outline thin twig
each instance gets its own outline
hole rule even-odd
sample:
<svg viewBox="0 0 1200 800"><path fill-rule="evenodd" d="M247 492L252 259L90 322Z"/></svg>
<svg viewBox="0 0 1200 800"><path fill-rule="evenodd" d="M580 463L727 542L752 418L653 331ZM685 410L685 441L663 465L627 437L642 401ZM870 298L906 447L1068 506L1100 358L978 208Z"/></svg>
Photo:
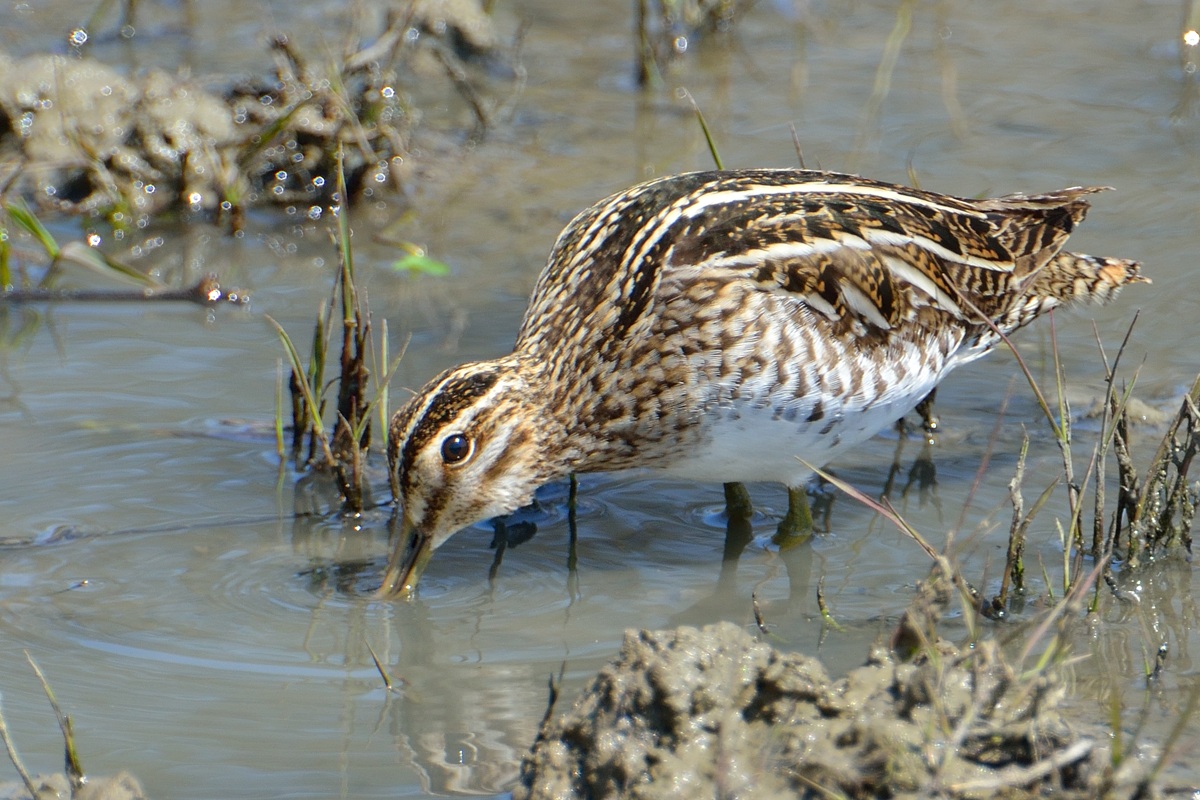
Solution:
<svg viewBox="0 0 1200 800"><path fill-rule="evenodd" d="M4 744L10 761L21 778L32 798L37 798L39 794L31 776L21 760L10 737L2 711L0 711L0 739Z"/></svg>
<svg viewBox="0 0 1200 800"><path fill-rule="evenodd" d="M1106 373L1106 393L1101 416L1101 433L1110 432L1110 423L1114 417L1120 418L1124 412L1116 408L1115 385L1117 369L1138 319L1140 310L1134 314L1113 361L1110 366L1097 326L1093 320L1093 333ZM1101 558L1106 548L1103 517L1106 504L1105 492L1108 445L1107 435L1098 459L1093 520L1093 537L1091 553L1093 559ZM1110 435L1115 436L1117 424L1113 423ZM1113 519L1119 523L1119 516ZM1120 502L1118 497L1118 512Z"/></svg>
<svg viewBox="0 0 1200 800"><path fill-rule="evenodd" d="M718 170L724 169L722 160L719 153L710 129L702 112L697 102L690 92L685 89L683 91L685 97L691 104L704 135L715 165Z"/></svg>
<svg viewBox="0 0 1200 800"><path fill-rule="evenodd" d="M99 302L189 302L206 306L213 306L223 303L242 306L249 302L249 295L239 290L228 290L222 289L214 273L206 276L193 285L182 289L154 288L127 290L20 289L0 291L0 304Z"/></svg>
<svg viewBox="0 0 1200 800"><path fill-rule="evenodd" d="M765 635L769 635L769 630L765 622L758 599L757 590L752 592L752 608L756 625L761 633Z"/></svg>
<svg viewBox="0 0 1200 800"><path fill-rule="evenodd" d="M366 646L377 670L383 680L385 688L389 693L397 690L381 661L371 645L369 641L364 641Z"/></svg>
<svg viewBox="0 0 1200 800"><path fill-rule="evenodd" d="M1025 529L1024 502L1021 490L1030 440L1027 430L1023 436L1014 475L1009 484L1009 493L1013 511L1008 541L1008 547L1000 591L993 602L994 607L1002 609L1006 607L1010 582L1019 592L1023 587L1023 568L1021 557L1024 547Z"/></svg>
<svg viewBox="0 0 1200 800"><path fill-rule="evenodd" d="M79 790L86 783L86 778L81 761L75 747L72 722L69 715L64 714L46 677L29 652L25 649L24 654L39 681L55 715L64 739L65 757L65 770L74 792Z"/></svg>
<svg viewBox="0 0 1200 800"><path fill-rule="evenodd" d="M951 283L950 287L955 293L957 301L965 305L977 315L978 319L996 335L1008 348L1013 355L1021 371L1034 393L1036 399L1046 418L1050 423L1056 438L1060 438L1063 434L1040 387L1022 355L1012 342L1009 336L988 316L961 291Z"/></svg>
<svg viewBox="0 0 1200 800"><path fill-rule="evenodd" d="M798 133L794 123L790 123L790 129L792 138L796 153L801 169L807 169Z"/></svg>
<svg viewBox="0 0 1200 800"><path fill-rule="evenodd" d="M436 43L431 49L436 59L440 62L449 78L462 97L470 107L476 118L476 129L473 138L478 138L485 134L492 126L492 119L483 99L471 83L466 72L458 62L456 57L452 56L442 44Z"/></svg>
<svg viewBox="0 0 1200 800"><path fill-rule="evenodd" d="M827 472L800 459L802 464L830 483L835 487L888 520L917 543L935 563L940 558L940 554L934 549L914 527L904 520L886 498L881 501L876 501L856 488Z"/></svg>
<svg viewBox="0 0 1200 800"><path fill-rule="evenodd" d="M991 776L948 785L944 787L956 795L1003 794L1002 790L1030 787L1045 779L1051 774L1086 758L1096 746L1095 741L1088 739L1081 739L1063 749L1028 766L1011 766L998 769Z"/></svg>
<svg viewBox="0 0 1200 800"><path fill-rule="evenodd" d="M824 574L819 578L816 592L818 608L824 623L828 626L839 632L843 632L844 628L839 624L833 616L827 604L824 592Z"/></svg>

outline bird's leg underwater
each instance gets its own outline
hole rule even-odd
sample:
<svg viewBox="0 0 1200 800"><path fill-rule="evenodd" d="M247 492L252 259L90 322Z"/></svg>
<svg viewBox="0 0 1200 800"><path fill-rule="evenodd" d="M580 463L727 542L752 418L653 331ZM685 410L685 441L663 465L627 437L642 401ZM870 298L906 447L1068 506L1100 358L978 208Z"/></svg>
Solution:
<svg viewBox="0 0 1200 800"><path fill-rule="evenodd" d="M940 420L935 411L934 406L936 397L937 387L935 387L913 408L913 412L920 417L925 440L929 442L936 442L936 435L940 425ZM909 435L910 427L906 417L902 417L896 421L895 429L902 440Z"/></svg>
<svg viewBox="0 0 1200 800"><path fill-rule="evenodd" d="M936 397L937 389L935 386L914 408L915 412L922 418L922 426L928 439L932 438L939 427L940 421L934 409L934 405Z"/></svg>
<svg viewBox="0 0 1200 800"><path fill-rule="evenodd" d="M806 488L802 486L788 488L788 511L778 525L772 541L783 550L809 540L814 532L814 525L812 513L809 505Z"/></svg>
<svg viewBox="0 0 1200 800"><path fill-rule="evenodd" d="M744 484L737 482L723 483L726 515L730 519L736 518L746 520L752 516L753 510L752 501Z"/></svg>
<svg viewBox="0 0 1200 800"><path fill-rule="evenodd" d="M744 484L738 483L725 483L724 488L726 504L726 532L720 572L717 585L718 592L733 592L736 588L736 568L741 555L753 539L753 532L751 523L752 505L748 492Z"/></svg>
<svg viewBox="0 0 1200 800"><path fill-rule="evenodd" d="M568 582L577 588L578 576L578 555L577 551L578 531L577 523L578 501L578 479L576 474L572 472L569 476L568 510L567 519L569 536L567 565L568 569ZM574 599L575 593L573 589L571 595Z"/></svg>
<svg viewBox="0 0 1200 800"><path fill-rule="evenodd" d="M749 528L747 524L753 513L753 505L745 484L733 482L723 484L727 519L727 531L725 553L725 560L736 560L748 541L744 538ZM778 526L772 542L781 547L788 547L808 540L814 532L814 523L805 487L788 487L788 510Z"/></svg>

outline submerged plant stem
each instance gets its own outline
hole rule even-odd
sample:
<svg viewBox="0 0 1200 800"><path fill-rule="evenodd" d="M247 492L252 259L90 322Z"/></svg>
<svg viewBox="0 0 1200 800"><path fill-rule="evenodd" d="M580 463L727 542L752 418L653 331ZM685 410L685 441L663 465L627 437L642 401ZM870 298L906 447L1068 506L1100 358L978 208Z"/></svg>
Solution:
<svg viewBox="0 0 1200 800"><path fill-rule="evenodd" d="M23 653L39 681L55 715L64 739L65 760L67 776L70 782L74 792L79 790L86 781L84 770L76 749L71 718L63 712L50 685L43 672L27 650Z"/></svg>
<svg viewBox="0 0 1200 800"><path fill-rule="evenodd" d="M11 763L29 792L32 798L38 798L38 792L31 775L27 770L19 756L11 739L3 713L0 710L0 740L2 740Z"/></svg>

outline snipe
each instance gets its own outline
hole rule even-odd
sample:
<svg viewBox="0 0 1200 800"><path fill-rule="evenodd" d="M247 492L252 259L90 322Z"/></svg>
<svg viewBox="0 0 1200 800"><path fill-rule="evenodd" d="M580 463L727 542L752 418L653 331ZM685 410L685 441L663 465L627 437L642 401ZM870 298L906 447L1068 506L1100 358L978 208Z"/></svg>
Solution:
<svg viewBox="0 0 1200 800"><path fill-rule="evenodd" d="M512 354L447 370L428 383L392 417L388 448L392 487L404 521L379 593L388 597L412 591L433 551L464 525L508 513L530 502L536 487L569 474L648 467L699 481L775 481L796 489L810 474L800 460L820 465L904 415L952 369L985 354L999 339L984 317L1007 334L1052 308L1076 300L1108 301L1125 283L1142 282L1136 262L1063 252L1063 243L1088 210L1093 187L972 201L836 173L786 169L750 169L691 173L650 181L604 200L579 214L561 233L535 288Z"/></svg>

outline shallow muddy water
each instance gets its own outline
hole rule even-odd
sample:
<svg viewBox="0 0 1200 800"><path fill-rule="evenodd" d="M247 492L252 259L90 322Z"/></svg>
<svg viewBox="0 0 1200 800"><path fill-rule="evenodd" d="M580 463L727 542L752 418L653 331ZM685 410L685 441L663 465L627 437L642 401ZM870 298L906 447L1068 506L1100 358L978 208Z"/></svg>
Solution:
<svg viewBox="0 0 1200 800"><path fill-rule="evenodd" d="M763 545L786 501L780 487L754 486L760 538L724 572L720 487L673 482L648 474L582 477L575 574L568 569L566 486L547 486L536 537L507 551L492 582L491 528L477 525L438 551L413 602L379 603L368 597L386 558L386 508L351 523L294 514L319 502L278 468L270 428L280 347L264 313L306 341L334 259L324 223L273 211L253 214L241 239L207 228L153 227L113 250L172 279L211 270L254 294L249 309L94 305L0 307L0 689L8 725L33 770L61 768L57 729L21 652L36 657L75 721L81 754L90 772L134 771L154 798L375 797L506 793L545 708L548 677L563 672L566 699L616 650L623 629L728 620L752 626L752 591L781 644L821 656L834 672L860 663L870 641L894 620L929 567L917 546L844 496L834 502L830 533L785 558ZM1111 184L1071 243L1077 250L1142 259L1154 285L1133 287L1113 306L1058 315L1058 344L1078 409L1100 393L1104 374L1091 320L1111 355L1138 307L1143 310L1124 363L1141 366L1136 395L1171 413L1200 368L1200 298L1193 273L1200 208L1198 84L1180 61L1182 2L1072 3L760 3L728 41L698 41L657 90L634 90L629 2L567 4L533 1L496 4L503 32L528 21L521 58L528 81L492 134L478 146L430 145L401 235L452 266L449 278L397 276L388 267L400 254L373 235L400 214L396 202L354 210L355 257L376 321L387 317L394 351L413 337L392 386L394 399L451 363L507 352L537 272L561 226L581 208L644 177L711 166L707 145L679 91L686 87L705 111L727 166L794 165L793 124L809 164L906 182L909 164L924 188L966 195ZM1024 428L1032 435L1026 502L1056 475L1059 454L1010 355L1000 352L951 376L937 396L944 431L931 453L937 485L891 496L936 546L957 527L957 559L989 594L1004 565L1008 489ZM1170 564L1140 576L1133 604L1112 602L1078 633L1075 702L1081 717L1107 720L1112 696L1121 699L1124 736L1164 738L1195 680L1196 582L1188 565ZM278 26L313 41L336 24L342 4L141 4L144 21L132 41L100 37L93 55L133 68L186 65L205 78L266 68L258 33ZM17 54L60 47L78 14L70 2L0 7L0 45ZM837 463L839 476L874 494L883 488L899 442L887 433ZM1030 572L1041 595L1043 563L1053 585L1063 562L1055 522L1067 507L1061 490L1031 530ZM1187 727L1169 773L1174 783L1199 784L1197 727ZM1050 375L1050 325L1040 323L1017 338L1038 376ZM448 86L426 91L431 127L470 121ZM1171 646L1164 676L1148 691L1142 665L1165 640ZM818 580L842 631L823 628L815 599ZM1094 425L1084 419L1076 434L1081 471L1093 445ZM381 687L368 644L398 681L395 693ZM903 486L921 443L910 439L899 454ZM889 76L879 70L892 40L899 52ZM1035 620L1043 604L1033 602L1018 617ZM1147 451L1158 428L1147 424L1141 448ZM513 89L500 82L489 89L501 101ZM954 619L943 634L965 635Z"/></svg>

